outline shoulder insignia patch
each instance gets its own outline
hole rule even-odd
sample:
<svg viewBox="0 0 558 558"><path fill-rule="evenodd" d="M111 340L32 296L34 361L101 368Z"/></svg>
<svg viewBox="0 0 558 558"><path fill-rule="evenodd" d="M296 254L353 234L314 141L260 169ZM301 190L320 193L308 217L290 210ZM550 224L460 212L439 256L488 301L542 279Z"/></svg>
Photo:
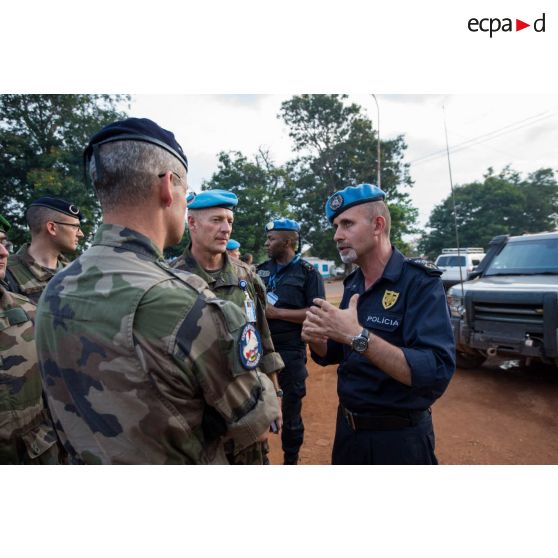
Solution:
<svg viewBox="0 0 558 558"><path fill-rule="evenodd" d="M303 267L304 268L308 271L316 271L313 265L309 262L303 259L301 259L300 262Z"/></svg>
<svg viewBox="0 0 558 558"><path fill-rule="evenodd" d="M262 355L262 347L260 334L252 324L246 324L242 330L240 335L239 344L240 361L243 367L248 370L251 370L256 368L260 362Z"/></svg>
<svg viewBox="0 0 558 558"><path fill-rule="evenodd" d="M422 269L428 274L432 276L441 276L443 272L432 262L428 260L421 258L409 258L405 261L414 266Z"/></svg>

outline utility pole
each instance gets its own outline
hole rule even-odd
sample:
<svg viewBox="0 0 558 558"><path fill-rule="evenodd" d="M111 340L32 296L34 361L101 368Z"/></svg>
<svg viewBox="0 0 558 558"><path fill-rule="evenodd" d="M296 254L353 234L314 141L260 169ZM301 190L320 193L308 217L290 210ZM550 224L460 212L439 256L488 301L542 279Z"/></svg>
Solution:
<svg viewBox="0 0 558 558"><path fill-rule="evenodd" d="M377 186L381 189L381 158L380 137L380 113L378 101L375 94L371 94L376 104L377 112Z"/></svg>

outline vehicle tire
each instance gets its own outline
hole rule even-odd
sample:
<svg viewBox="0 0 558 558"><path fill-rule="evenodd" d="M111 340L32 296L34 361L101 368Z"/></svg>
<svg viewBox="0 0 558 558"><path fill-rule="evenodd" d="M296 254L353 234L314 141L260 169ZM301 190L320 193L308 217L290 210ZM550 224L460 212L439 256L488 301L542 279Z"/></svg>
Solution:
<svg viewBox="0 0 558 558"><path fill-rule="evenodd" d="M456 364L458 368L467 369L471 369L479 367L483 364L487 357L479 353L474 353L456 352Z"/></svg>

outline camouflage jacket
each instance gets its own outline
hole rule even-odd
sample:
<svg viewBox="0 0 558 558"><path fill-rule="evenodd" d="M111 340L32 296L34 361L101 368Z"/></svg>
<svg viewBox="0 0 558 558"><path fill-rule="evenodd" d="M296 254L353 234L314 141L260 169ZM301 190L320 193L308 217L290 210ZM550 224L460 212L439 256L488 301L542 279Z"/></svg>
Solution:
<svg viewBox="0 0 558 558"><path fill-rule="evenodd" d="M55 426L72 463L176 463L226 463L223 447L224 438L232 438L239 449L251 445L278 415L278 407L272 382L256 368L261 346L247 344L257 338L236 306L216 298L198 276L169 269L158 249L143 234L115 225L102 225L98 231L92 247L50 281L40 301L37 316L37 349L49 407L55 420Z"/></svg>
<svg viewBox="0 0 558 558"><path fill-rule="evenodd" d="M58 463L58 450L54 431L43 402L41 381L35 348L33 323L36 307L22 296L7 291L0 284L0 464Z"/></svg>
<svg viewBox="0 0 558 558"><path fill-rule="evenodd" d="M263 356L260 367L264 373L269 374L281 370L284 366L282 358L275 350L265 313L266 302L265 293L265 286L257 274L252 271L248 265L225 254L225 264L217 279L208 274L197 262L191 253L191 244L180 257L173 263L172 267L193 273L201 277L218 298L236 303L246 317L245 304L246 297L244 289L240 287L240 283L243 279L246 283L246 290L256 307L256 326L262 338Z"/></svg>
<svg viewBox="0 0 558 558"><path fill-rule="evenodd" d="M16 253L9 256L8 261L8 267L5 280L9 288L13 292L22 294L37 303L44 288L57 271L62 269L69 264L69 260L62 255L59 256L56 270L49 269L38 264L28 252L29 244L24 244Z"/></svg>

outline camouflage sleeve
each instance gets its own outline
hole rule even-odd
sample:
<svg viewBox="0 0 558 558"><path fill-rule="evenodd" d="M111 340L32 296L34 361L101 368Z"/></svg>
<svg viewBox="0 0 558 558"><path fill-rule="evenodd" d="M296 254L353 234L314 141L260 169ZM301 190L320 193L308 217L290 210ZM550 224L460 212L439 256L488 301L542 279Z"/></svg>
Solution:
<svg viewBox="0 0 558 558"><path fill-rule="evenodd" d="M0 464L58 463L58 450L56 439L48 413L44 406L42 395L42 388L35 345L33 324L35 317L36 307L19 295L3 294L0 287L0 300L5 302L9 297L9 304L0 304Z"/></svg>
<svg viewBox="0 0 558 558"><path fill-rule="evenodd" d="M265 313L266 303L266 290L262 280L257 274L252 274L252 279L256 295L256 300L257 312L256 316L257 320L257 326L262 338L263 355L260 367L264 373L269 374L279 371L284 368L284 363L279 353L275 351L269 327Z"/></svg>
<svg viewBox="0 0 558 558"><path fill-rule="evenodd" d="M223 435L234 440L236 452L253 444L260 435L268 430L269 426L280 414L273 384L257 367L253 368L241 358L241 338L246 329L246 321L241 311L235 304L215 298L209 290L207 296L199 296L184 318L178 323L171 340L174 359L186 375L193 379L209 409L220 418L224 425Z"/></svg>

